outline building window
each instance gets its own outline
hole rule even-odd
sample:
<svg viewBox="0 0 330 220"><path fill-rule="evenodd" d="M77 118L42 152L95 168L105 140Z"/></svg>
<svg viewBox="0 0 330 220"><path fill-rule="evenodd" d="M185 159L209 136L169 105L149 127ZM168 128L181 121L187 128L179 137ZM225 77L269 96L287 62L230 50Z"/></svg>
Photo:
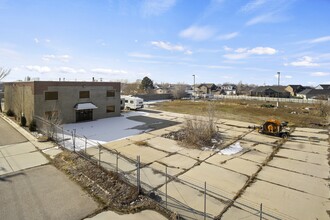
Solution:
<svg viewBox="0 0 330 220"><path fill-rule="evenodd" d="M90 92L88 91L80 91L79 93L79 97L80 99L85 98L90 98Z"/></svg>
<svg viewBox="0 0 330 220"><path fill-rule="evenodd" d="M107 97L115 97L115 90L107 90Z"/></svg>
<svg viewBox="0 0 330 220"><path fill-rule="evenodd" d="M46 111L45 114L45 118L51 121L57 120L58 118L58 111Z"/></svg>
<svg viewBox="0 0 330 220"><path fill-rule="evenodd" d="M115 112L115 106L113 105L109 106L108 107L107 105L106 110L107 113L111 113Z"/></svg>
<svg viewBox="0 0 330 220"><path fill-rule="evenodd" d="M45 100L58 100L58 92L45 92Z"/></svg>

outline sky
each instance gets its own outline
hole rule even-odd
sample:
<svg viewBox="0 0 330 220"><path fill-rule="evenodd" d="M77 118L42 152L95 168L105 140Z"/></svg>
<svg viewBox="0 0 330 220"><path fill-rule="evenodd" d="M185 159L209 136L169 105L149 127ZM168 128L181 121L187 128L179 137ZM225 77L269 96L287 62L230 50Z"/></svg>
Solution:
<svg viewBox="0 0 330 220"><path fill-rule="evenodd" d="M94 79L105 81L124 81L133 82L147 76L156 83L193 83L193 74L197 83L209 83L222 84L227 82L263 85L275 85L278 81L277 76L280 71L280 85L297 84L312 86L320 84L330 83L330 0L69 0L0 0L0 67L12 70L3 81L23 80L28 76L33 79L46 80L69 80L86 81Z"/></svg>

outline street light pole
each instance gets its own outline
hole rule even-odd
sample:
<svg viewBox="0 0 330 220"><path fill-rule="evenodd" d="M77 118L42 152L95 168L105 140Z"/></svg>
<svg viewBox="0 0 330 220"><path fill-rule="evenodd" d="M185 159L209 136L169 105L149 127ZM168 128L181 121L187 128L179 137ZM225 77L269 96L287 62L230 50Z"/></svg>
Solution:
<svg viewBox="0 0 330 220"><path fill-rule="evenodd" d="M195 74L191 76L193 76L193 99L195 102Z"/></svg>
<svg viewBox="0 0 330 220"><path fill-rule="evenodd" d="M277 72L278 84L278 91L279 89L280 81L280 72ZM277 109L279 106L279 99L280 91L279 91L278 92L277 105Z"/></svg>

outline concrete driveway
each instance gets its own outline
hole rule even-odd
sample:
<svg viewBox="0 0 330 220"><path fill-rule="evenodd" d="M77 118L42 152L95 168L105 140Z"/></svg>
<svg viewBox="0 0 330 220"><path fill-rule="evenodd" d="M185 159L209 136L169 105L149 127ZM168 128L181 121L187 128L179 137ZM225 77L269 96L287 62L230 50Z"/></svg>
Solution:
<svg viewBox="0 0 330 220"><path fill-rule="evenodd" d="M11 174L0 176L0 193L1 197L0 202L0 219L56 219L82 219L96 210L98 206L96 202L91 198L77 185L61 172L51 165L47 165L29 169L22 172L16 172Z"/></svg>

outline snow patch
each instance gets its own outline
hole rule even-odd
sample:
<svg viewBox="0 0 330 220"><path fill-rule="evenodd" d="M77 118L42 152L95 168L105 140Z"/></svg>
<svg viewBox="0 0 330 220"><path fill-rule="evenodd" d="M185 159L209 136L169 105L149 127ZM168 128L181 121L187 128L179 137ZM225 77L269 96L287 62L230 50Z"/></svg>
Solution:
<svg viewBox="0 0 330 220"><path fill-rule="evenodd" d="M220 151L219 154L224 155L233 155L238 153L243 150L243 149L240 144L240 142L236 142L235 144L231 145L228 147Z"/></svg>

